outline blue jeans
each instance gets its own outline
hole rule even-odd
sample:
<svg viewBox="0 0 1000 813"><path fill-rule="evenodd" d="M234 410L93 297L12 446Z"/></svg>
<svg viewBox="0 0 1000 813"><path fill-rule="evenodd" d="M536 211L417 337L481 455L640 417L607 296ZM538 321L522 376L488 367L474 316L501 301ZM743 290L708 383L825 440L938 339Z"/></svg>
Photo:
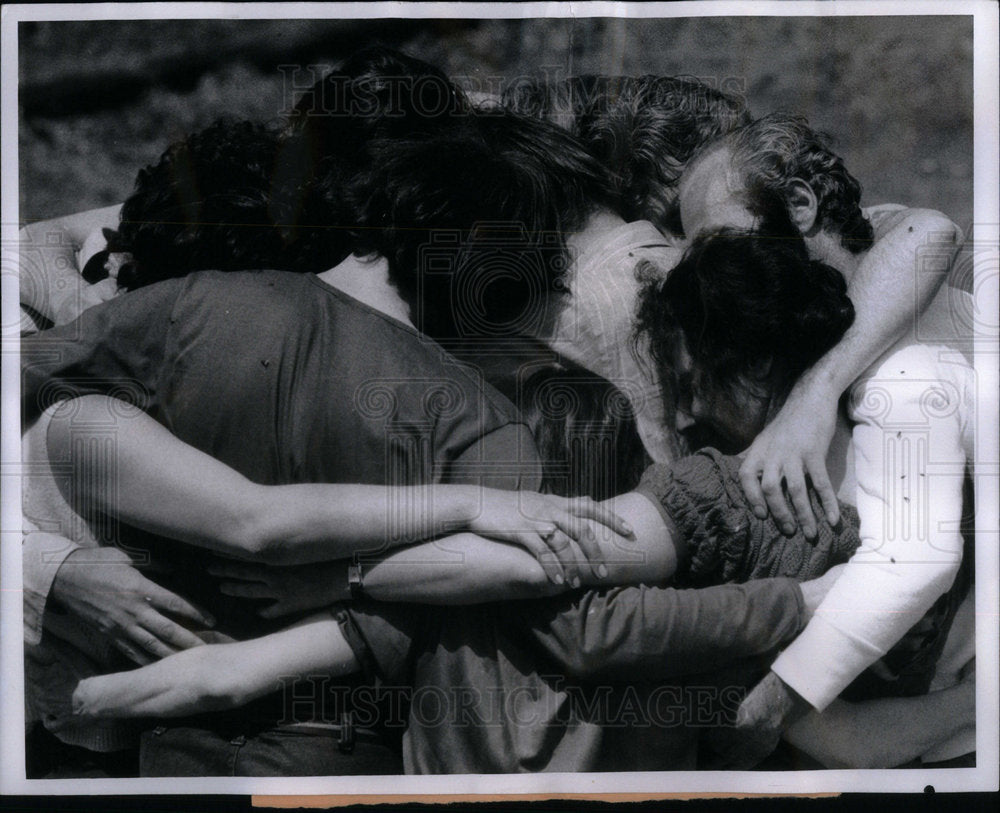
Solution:
<svg viewBox="0 0 1000 813"><path fill-rule="evenodd" d="M139 768L141 776L321 776L344 775L387 775L403 773L402 759L377 734L359 730L349 751L342 744L340 727L282 726L251 733L221 732L201 728L159 726L141 736Z"/></svg>

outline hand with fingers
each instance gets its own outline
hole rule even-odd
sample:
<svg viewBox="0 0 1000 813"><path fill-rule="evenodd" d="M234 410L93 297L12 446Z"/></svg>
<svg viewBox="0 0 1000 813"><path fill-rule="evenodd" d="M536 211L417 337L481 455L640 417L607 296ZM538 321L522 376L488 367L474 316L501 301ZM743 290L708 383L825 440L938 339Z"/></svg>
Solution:
<svg viewBox="0 0 1000 813"><path fill-rule="evenodd" d="M826 468L826 457L835 430L838 405L836 397L796 398L790 396L778 414L757 437L745 453L740 472L741 485L755 514L760 519L766 518L769 510L784 534L794 535L798 522L806 537L810 539L817 537L817 520L810 498L810 487L815 490L827 520L832 525L837 525L840 517L838 502Z"/></svg>
<svg viewBox="0 0 1000 813"><path fill-rule="evenodd" d="M116 648L137 664L143 665L181 650L200 645L204 642L190 629L213 627L214 619L182 598L145 577L133 564L127 554L114 547L76 549L68 556L59 567L52 585L51 597L67 612L109 636Z"/></svg>
<svg viewBox="0 0 1000 813"><path fill-rule="evenodd" d="M31 653L32 673L36 677L30 689L33 702L44 711L45 727L51 731L59 731L72 726L75 720L72 696L80 681L92 676L100 671L100 666L74 646L60 648L58 652L46 647L37 648Z"/></svg>
<svg viewBox="0 0 1000 813"><path fill-rule="evenodd" d="M784 730L807 712L810 708L809 704L772 672L768 673L748 694L739 707L732 725L720 727L712 733L712 770L748 770L756 767L776 748Z"/></svg>
<svg viewBox="0 0 1000 813"><path fill-rule="evenodd" d="M568 498L534 492L487 489L482 492L481 509L467 529L485 537L522 546L537 557L550 580L557 584L568 583L575 587L581 584L580 568L587 565L597 578L606 578L608 573L598 535L602 527L618 535L629 537L634 533L628 523L604 505L588 497Z"/></svg>
<svg viewBox="0 0 1000 813"><path fill-rule="evenodd" d="M324 608L350 597L346 593L345 567L343 562L287 566L264 565L221 558L215 559L208 567L209 573L221 579L219 590L225 595L254 600L267 600L272 602L258 611L262 618L275 618L307 610Z"/></svg>
<svg viewBox="0 0 1000 813"><path fill-rule="evenodd" d="M800 718L811 709L810 704L773 672L768 672L764 677L746 696L738 709L736 719L736 728L747 732L763 740L776 739L791 723Z"/></svg>

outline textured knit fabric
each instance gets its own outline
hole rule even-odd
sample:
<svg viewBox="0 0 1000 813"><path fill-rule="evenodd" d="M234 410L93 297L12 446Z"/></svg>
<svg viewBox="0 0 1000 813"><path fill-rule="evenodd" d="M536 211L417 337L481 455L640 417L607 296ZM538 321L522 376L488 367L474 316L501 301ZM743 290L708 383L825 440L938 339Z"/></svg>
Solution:
<svg viewBox="0 0 1000 813"><path fill-rule="evenodd" d="M655 465L646 470L638 490L652 499L672 522L686 549L686 560L675 575L677 585L700 586L773 577L790 577L801 581L816 578L833 566L847 561L859 544L857 514L850 506L842 505L842 521L836 528L821 520L817 540L807 540L799 529L792 537L783 537L772 516L761 521L753 513L738 480L740 458L725 456L713 449L704 449L669 466Z"/></svg>
<svg viewBox="0 0 1000 813"><path fill-rule="evenodd" d="M739 478L739 458L725 456L710 448L668 466L654 465L647 470L639 489L661 507L685 545L685 558L674 579L678 585L698 586L776 577L789 577L801 581L817 578L833 566L848 562L860 546L858 513L853 507L841 504L841 522L835 529L820 519L817 540L807 540L799 529L794 536L783 536L770 516L762 521L753 514L741 488ZM968 587L967 580L959 580L907 629L901 629L876 666L858 673L852 683L842 689L845 698L855 700L892 696L912 696L927 692L956 611ZM824 516L814 498L814 510L819 518Z"/></svg>

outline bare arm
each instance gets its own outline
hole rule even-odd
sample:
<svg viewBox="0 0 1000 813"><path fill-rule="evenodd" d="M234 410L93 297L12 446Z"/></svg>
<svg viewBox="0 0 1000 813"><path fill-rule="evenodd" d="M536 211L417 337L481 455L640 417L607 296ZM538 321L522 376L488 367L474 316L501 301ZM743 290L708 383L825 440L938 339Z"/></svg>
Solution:
<svg viewBox="0 0 1000 813"><path fill-rule="evenodd" d="M72 695L72 712L76 720L145 717L171 717L236 708L281 688L283 678L292 675L320 674L338 676L353 673L359 666L335 619L327 613L310 617L291 627L261 638L236 643L207 645L183 651L137 670L93 677L80 681Z"/></svg>
<svg viewBox="0 0 1000 813"><path fill-rule="evenodd" d="M395 550L375 561L363 563L364 593L377 600L431 604L470 604L539 597L558 593L570 586L550 581L536 558L522 548L469 534L460 534ZM630 493L608 501L615 514L626 520L635 532L628 537L594 526L607 565L608 575L605 579L581 570L584 585L663 583L675 572L677 564L676 549L659 511L642 494ZM273 600L261 613L265 617L274 617L324 606L347 598L347 562L288 568L258 566L248 563L220 562L211 572L226 579L220 587L226 594L246 598Z"/></svg>
<svg viewBox="0 0 1000 813"><path fill-rule="evenodd" d="M306 484L267 487L252 482L224 464L180 441L140 410L105 396L87 395L54 407L47 437L49 460L73 462L72 499L90 503L85 510L112 513L139 527L226 554L274 564L289 564L332 560L363 553L369 555L463 527L519 544L539 556L561 544L575 557L568 540L594 536L585 518L594 517L623 528L611 511L588 501L569 501L526 492L519 493L457 485L390 488L349 484ZM105 427L112 420L115 428L114 455L101 457L88 440L92 426ZM568 557L555 551L545 566L550 575Z"/></svg>
<svg viewBox="0 0 1000 813"><path fill-rule="evenodd" d="M975 680L968 679L953 687L918 697L880 699L854 703L837 700L821 713L812 712L788 728L784 736L792 744L829 768L891 768L920 757L942 742L975 725Z"/></svg>
<svg viewBox="0 0 1000 813"><path fill-rule="evenodd" d="M374 599L439 604L465 600L470 603L528 597L558 592L558 585L550 589L538 562L524 551L509 545L500 545L470 534L463 534L393 552L366 570L365 590ZM671 577L677 568L676 549L659 512L646 497L636 493L628 493L607 501L614 513L624 519L635 532L628 537L595 526L594 531L609 571L606 579L583 571L582 585L660 583Z"/></svg>
<svg viewBox="0 0 1000 813"><path fill-rule="evenodd" d="M470 509L462 503L463 488L436 497L433 517L405 510L411 502L429 497L422 489L402 489L392 492L382 487L352 485L303 485L267 487L251 482L233 469L181 441L139 409L104 396L88 395L65 402L54 409L48 431L47 446L50 461L73 461L72 498L89 502L85 510L109 512L136 526L228 555L286 564L344 557L363 547L377 548L396 536L396 544L431 534L463 520ZM92 456L87 426L106 425L111 418L115 425L114 458ZM389 530L390 521L400 516L400 527Z"/></svg>
<svg viewBox="0 0 1000 813"><path fill-rule="evenodd" d="M797 517L808 537L816 534L816 521L808 500L807 476L818 493L831 525L840 518L835 491L827 474L825 460L833 434L839 397L891 344L912 329L917 315L926 308L947 276L958 247L959 230L947 217L935 211L906 209L889 216L881 228L878 238L861 262L848 287L856 314L854 323L842 340L799 379L778 415L750 446L741 469L741 481L756 514L762 517L770 510L788 534L793 531ZM790 511L784 495L785 487L795 509Z"/></svg>
<svg viewBox="0 0 1000 813"><path fill-rule="evenodd" d="M856 310L855 320L839 344L818 362L805 376L807 388L824 388L838 397L883 353L897 340L913 328L916 316L928 306L946 279L959 246L960 229L944 215L933 210L905 209L885 218L870 250L866 253L847 288Z"/></svg>
<svg viewBox="0 0 1000 813"><path fill-rule="evenodd" d="M107 299L114 294L115 284L90 285L81 276L77 254L89 235L103 228L116 228L119 220L120 204L30 224L21 228L19 235L20 266L19 271L20 303L57 325L68 323L77 317L82 311Z"/></svg>
<svg viewBox="0 0 1000 813"><path fill-rule="evenodd" d="M45 450L49 415L48 411L22 435L22 454L26 469L23 507L26 533L23 542L25 643L38 645L44 628L58 636L57 622L64 616L49 611L53 601L77 620L90 625L133 661L141 664L203 642L190 630L213 625L212 619L179 596L154 583L135 568L127 552L114 546L102 547L85 518L69 507L60 490L62 477L51 466Z"/></svg>

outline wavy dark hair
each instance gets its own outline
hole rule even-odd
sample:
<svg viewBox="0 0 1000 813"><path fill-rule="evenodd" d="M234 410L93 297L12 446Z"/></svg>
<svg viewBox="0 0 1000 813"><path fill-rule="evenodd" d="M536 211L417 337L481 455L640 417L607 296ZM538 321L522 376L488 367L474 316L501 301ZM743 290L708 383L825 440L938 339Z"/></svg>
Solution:
<svg viewBox="0 0 1000 813"><path fill-rule="evenodd" d="M843 246L853 253L859 253L869 248L873 240L873 228L860 208L862 186L847 170L841 157L834 153L828 136L811 128L805 117L786 113L774 113L760 118L741 128L725 135L705 150L704 155L723 147L730 150L732 167L744 184L747 205L753 214L762 215L776 195L787 205L789 187L794 179L805 181L812 189L818 201L817 223L820 227L838 235Z"/></svg>
<svg viewBox="0 0 1000 813"><path fill-rule="evenodd" d="M368 148L372 143L381 139L422 137L448 130L455 119L469 114L470 105L463 91L436 66L379 43L358 50L301 96L289 115L286 129L287 149L295 155L304 175L336 176L369 167L373 158ZM338 173L337 163L344 165L344 171Z"/></svg>
<svg viewBox="0 0 1000 813"><path fill-rule="evenodd" d="M290 176L302 180L285 186L295 197L294 214L301 223L324 226L326 230L305 230L304 239L316 245L313 251L331 256L367 249L367 242L357 247L358 222L356 205L367 196L359 190L379 178L372 168L382 162L391 142L430 138L450 130L453 124L471 110L463 91L436 66L378 43L355 51L343 63L307 90L296 103L286 122L281 154Z"/></svg>
<svg viewBox="0 0 1000 813"><path fill-rule="evenodd" d="M601 377L566 360L538 369L525 379L517 394L518 405L533 434L543 467L541 491L567 497L586 496L602 500L633 490L650 461L641 441L631 406L621 390Z"/></svg>
<svg viewBox="0 0 1000 813"><path fill-rule="evenodd" d="M611 174L621 201L623 216L630 220L649 219L665 234L682 235L677 198L677 184L690 158L706 143L751 121L750 114L743 100L693 77L676 76L603 77L586 75L553 82L535 80L514 84L503 94L503 104L508 108L558 124L577 136Z"/></svg>
<svg viewBox="0 0 1000 813"><path fill-rule="evenodd" d="M290 197L277 191L283 173L279 166L280 138L272 127L246 121L219 121L170 145L157 162L139 171L134 190L122 207L118 231L109 236L109 250L131 253L131 261L119 269L118 286L129 290L201 269L229 271L267 268L303 272L322 271L346 253L346 244L331 247L327 231L298 223L297 214L286 204Z"/></svg>
<svg viewBox="0 0 1000 813"><path fill-rule="evenodd" d="M367 145L373 159L368 172L359 174L349 189L356 221L351 237L356 252L387 257L391 279L409 305L416 327L436 339L458 339L537 330L548 297L561 290L569 263L565 240L568 234L581 229L591 213L601 207L616 209L616 197L604 169L569 133L547 123L499 109L474 112L454 120L446 131L409 138L375 138Z"/></svg>
<svg viewBox="0 0 1000 813"><path fill-rule="evenodd" d="M378 136L411 136L420 131L433 131L447 126L450 119L468 113L470 105L463 91L434 65L383 45L376 44L358 50L301 96L289 115L288 126L291 131L307 134L314 139L317 150L322 154L362 149L369 139Z"/></svg>
<svg viewBox="0 0 1000 813"><path fill-rule="evenodd" d="M696 368L720 390L732 390L738 383L756 380L765 389L773 410L783 402L794 383L805 370L838 343L855 318L843 276L832 267L809 258L802 238L767 239L752 231L725 229L696 237L679 264L662 283L650 283L641 294L637 310L636 339L647 340L651 355L665 381L676 380L673 363L682 340ZM760 380L760 371L767 369L766 381Z"/></svg>

